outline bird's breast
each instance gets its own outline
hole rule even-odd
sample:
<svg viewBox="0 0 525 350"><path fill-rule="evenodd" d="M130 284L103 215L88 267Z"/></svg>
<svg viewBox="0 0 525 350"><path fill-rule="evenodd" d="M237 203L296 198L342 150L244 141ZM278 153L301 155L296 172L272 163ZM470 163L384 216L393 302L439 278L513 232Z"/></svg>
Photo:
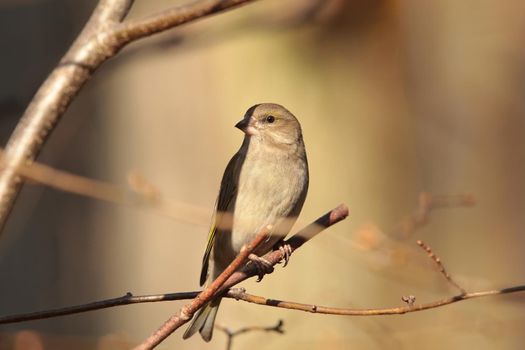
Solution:
<svg viewBox="0 0 525 350"><path fill-rule="evenodd" d="M238 251L246 243L252 240L257 233L267 225L273 225L276 231L287 231L285 232L274 232L274 237L268 241L268 246L264 250L268 250L278 239L287 234L294 222L303 204L308 180L307 160L300 157L294 157L276 152L269 152L265 154L246 158L240 174L234 212L234 221L232 233L232 243L234 250Z"/></svg>

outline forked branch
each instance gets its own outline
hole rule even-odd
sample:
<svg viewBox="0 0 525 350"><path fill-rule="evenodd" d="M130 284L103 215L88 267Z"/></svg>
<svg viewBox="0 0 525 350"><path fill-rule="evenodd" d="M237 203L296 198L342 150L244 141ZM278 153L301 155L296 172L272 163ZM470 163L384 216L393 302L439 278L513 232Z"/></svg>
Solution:
<svg viewBox="0 0 525 350"><path fill-rule="evenodd" d="M134 1L130 0L100 0L90 19L71 47L41 86L27 108L9 139L5 151L5 160L0 169L0 230L3 228L24 180L19 175L17 169L24 164L36 158L50 134L58 124L62 116L72 101L98 68L107 60L117 54L124 46L141 38L159 33L174 27L248 3L255 0L204 0L166 10L146 18L128 21L124 21Z"/></svg>

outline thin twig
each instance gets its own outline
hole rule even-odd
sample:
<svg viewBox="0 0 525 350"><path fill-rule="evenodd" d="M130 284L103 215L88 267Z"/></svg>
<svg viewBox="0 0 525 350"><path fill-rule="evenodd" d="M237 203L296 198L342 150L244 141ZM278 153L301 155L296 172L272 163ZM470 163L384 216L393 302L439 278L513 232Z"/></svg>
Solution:
<svg viewBox="0 0 525 350"><path fill-rule="evenodd" d="M100 200L119 204L123 204L126 194L124 190L114 185L95 180L56 169L46 165L35 162L20 165L16 170L17 174L26 179L63 191ZM0 149L0 170L4 167L7 162L4 150Z"/></svg>
<svg viewBox="0 0 525 350"><path fill-rule="evenodd" d="M429 246L422 241L417 239L416 243L426 252L428 256L436 265L439 271L451 285L458 289L462 294L467 294L466 290L459 285L446 270L441 260L432 250Z"/></svg>
<svg viewBox="0 0 525 350"><path fill-rule="evenodd" d="M351 308L338 308L284 301L247 294L243 288L233 288L226 292L223 297L252 303L256 304L289 309L314 313L355 316L396 315L426 310L452 304L461 301L470 299L522 292L525 292L525 284L501 289L465 293L423 304L412 303L408 306L388 308L367 308L363 309ZM135 296L128 293L123 296L80 305L31 313L11 315L0 317L0 324L8 324L50 318L127 305L146 303L193 299L201 293L199 291Z"/></svg>
<svg viewBox="0 0 525 350"><path fill-rule="evenodd" d="M313 313L324 314L354 316L399 315L413 312L426 310L441 307L465 300L496 295L516 293L525 291L525 285L519 285L513 287L496 290L491 290L459 294L451 297L438 300L427 303L419 304L414 304L407 306L389 308L367 309L341 308L321 306L319 305L299 303L267 298L248 294L239 289L233 290L226 296L256 304L302 311Z"/></svg>
<svg viewBox="0 0 525 350"><path fill-rule="evenodd" d="M193 316L195 312L211 300L232 274L244 264L250 254L266 239L272 230L272 226L267 226L261 230L253 240L249 244L242 247L240 252L237 256L220 275L188 304L182 307L178 314L172 316L160 327L139 345L134 350L147 350L155 348L158 345L177 329L189 321Z"/></svg>
<svg viewBox="0 0 525 350"><path fill-rule="evenodd" d="M231 350L234 338L239 335L250 332L256 331L271 332L275 332L280 334L284 334L284 330L282 328L283 324L284 324L282 320L278 320L277 324L270 326L249 326L241 328L237 330L233 331L227 327L216 323L215 328L225 333L227 337L227 341L226 350Z"/></svg>
<svg viewBox="0 0 525 350"><path fill-rule="evenodd" d="M114 46L123 46L130 42L137 40L198 19L210 15L219 13L219 12L243 5L254 0L206 0L184 5L161 11L161 12L142 19L126 21L114 29L109 35L111 39L116 41Z"/></svg>
<svg viewBox="0 0 525 350"><path fill-rule="evenodd" d="M466 194L438 195L426 192L421 192L418 197L418 204L411 214L406 216L398 222L395 226L388 230L383 230L372 223L364 225L355 232L351 241L352 246L360 250L370 251L374 251L378 254L372 255L368 255L369 258L379 257L382 259L389 256L391 261L395 263L397 258L402 257L401 261L406 262L407 248L403 241L408 238L413 237L416 232L428 224L432 215L435 215L435 210L449 208L459 208L472 207L475 203L474 195Z"/></svg>
<svg viewBox="0 0 525 350"><path fill-rule="evenodd" d="M24 179L62 191L119 205L134 207L153 211L158 214L169 217L181 222L206 226L209 219L209 212L202 208L184 203L163 198L157 193L152 194L151 185L145 184L145 180L140 178L136 175L129 177L131 192L122 187L105 182L74 174L36 162L23 164L17 168L16 172ZM0 170L5 163L5 151L0 148Z"/></svg>
<svg viewBox="0 0 525 350"><path fill-rule="evenodd" d="M441 195L437 195L425 192L420 192L418 199L418 205L414 212L397 224L396 228L393 230L392 235L402 238L407 238L411 236L420 228L428 223L432 211L443 208L470 207L475 204L475 199L473 195L469 194Z"/></svg>
<svg viewBox="0 0 525 350"><path fill-rule="evenodd" d="M158 302L165 301L186 300L195 298L200 292L198 291L194 291L190 292L185 292L149 295L135 296L129 292L122 296L114 298L97 301L89 303L54 309L25 313L9 315L0 317L0 324L9 324L57 317L76 314L108 308L127 305L136 304Z"/></svg>

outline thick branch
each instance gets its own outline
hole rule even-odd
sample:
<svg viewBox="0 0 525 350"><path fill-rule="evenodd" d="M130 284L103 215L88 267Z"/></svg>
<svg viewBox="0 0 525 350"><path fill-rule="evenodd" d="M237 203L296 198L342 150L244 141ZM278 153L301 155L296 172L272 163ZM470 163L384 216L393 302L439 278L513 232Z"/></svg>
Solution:
<svg viewBox="0 0 525 350"><path fill-rule="evenodd" d="M90 19L69 50L39 89L24 113L7 144L5 162L0 172L0 230L3 228L23 182L17 173L17 168L23 164L36 158L52 130L56 127L62 115L84 85L102 63L115 55L127 44L139 39L218 12L250 2L255 0L206 0L165 11L145 19L126 22L119 22L127 15L133 0L101 0Z"/></svg>
<svg viewBox="0 0 525 350"><path fill-rule="evenodd" d="M117 23L122 21L126 17L134 2L134 0L100 0L98 5L93 15L96 17L98 24L104 25L108 23Z"/></svg>

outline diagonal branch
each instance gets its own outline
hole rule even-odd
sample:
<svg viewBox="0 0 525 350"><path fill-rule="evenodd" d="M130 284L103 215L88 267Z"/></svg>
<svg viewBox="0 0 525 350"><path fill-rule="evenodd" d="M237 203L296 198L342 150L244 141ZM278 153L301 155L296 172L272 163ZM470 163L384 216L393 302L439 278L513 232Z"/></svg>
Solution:
<svg viewBox="0 0 525 350"><path fill-rule="evenodd" d="M244 264L252 252L266 239L272 230L272 226L267 226L259 232L252 242L242 247L240 252L237 256L219 276L208 286L201 292L188 304L181 308L178 314L172 316L160 327L139 345L134 349L139 350L144 350L153 349L177 329L192 319L195 312L209 302L220 289L232 274Z"/></svg>
<svg viewBox="0 0 525 350"><path fill-rule="evenodd" d="M127 15L132 6L135 1L133 0L100 0L98 6L94 12L94 16L96 16L96 20L98 23L103 25L107 23L118 23L122 21Z"/></svg>
<svg viewBox="0 0 525 350"><path fill-rule="evenodd" d="M232 290L230 287L249 277L256 275L257 271L246 265L241 271L231 272L241 266L251 251L251 247L258 242L252 242L250 246L242 252L228 270L222 275L207 289L202 292L188 292L152 295L134 296L128 293L124 296L76 306L25 314L11 315L0 317L0 324L6 324L73 314L124 305L177 300L193 299L193 301L182 309L179 315L171 317L158 332L153 334L150 342L141 345L140 349L148 349L158 344L182 324L186 323L194 312L212 298L219 293L224 293L222 297L235 299L266 306L270 306L313 313L353 316L398 315L441 307L462 301L477 298L516 293L525 291L525 284L501 289L463 293L450 297L421 304L415 304L415 299L406 306L387 308L367 308L363 309L331 307L271 299L246 293L243 289L236 288ZM348 214L348 210L345 205L340 205L311 224L292 237L286 242L295 250L326 228L344 219ZM277 250L264 255L264 258L274 265L283 258L281 251Z"/></svg>
<svg viewBox="0 0 525 350"><path fill-rule="evenodd" d="M345 219L348 215L348 209L345 204L341 204L310 224L288 239L284 243L290 246L292 253L299 248L305 243L327 228ZM225 282L220 291L224 292L230 288L243 281L260 273L253 264L244 266L242 270L236 272ZM273 266L277 264L285 258L283 254L280 250L274 250L264 255L263 258Z"/></svg>
<svg viewBox="0 0 525 350"><path fill-rule="evenodd" d="M231 8L243 5L254 0L204 0L166 10L142 19L128 21L123 23L114 30L110 35L116 39L119 45L124 45L132 41L161 32L167 29L184 24L209 15L218 13Z"/></svg>
<svg viewBox="0 0 525 350"><path fill-rule="evenodd" d="M427 244L420 240L417 240L416 243L426 252L428 256L435 264L439 271L450 284L456 288L463 294L467 294L467 291L456 282L448 272L445 268L441 260L432 250Z"/></svg>
<svg viewBox="0 0 525 350"><path fill-rule="evenodd" d="M5 161L0 170L0 231L4 226L24 180L17 174L18 167L35 159L49 136L72 101L98 68L108 59L114 56L126 45L141 38L244 4L255 0L205 0L168 10L144 19L120 22L125 18L134 0L101 0L80 34L60 62L45 80L28 106L11 136L5 149Z"/></svg>
<svg viewBox="0 0 525 350"><path fill-rule="evenodd" d="M175 293L155 295L134 296L130 293L120 297L98 301L90 303L50 310L40 311L31 313L11 315L0 317L0 324L14 323L62 316L80 313L118 306L141 303L193 299L200 293L198 292L184 292L180 293ZM290 238L287 242L291 245L294 250L299 248L300 246L323 230L346 218L348 214L348 210L346 206L342 204L321 217ZM258 273L255 269L245 268L243 270L234 273L225 281L220 290L223 291L230 287L224 286L232 286ZM275 251L267 254L263 257L274 265L279 262L282 258L280 251ZM231 297L227 291L226 297Z"/></svg>

